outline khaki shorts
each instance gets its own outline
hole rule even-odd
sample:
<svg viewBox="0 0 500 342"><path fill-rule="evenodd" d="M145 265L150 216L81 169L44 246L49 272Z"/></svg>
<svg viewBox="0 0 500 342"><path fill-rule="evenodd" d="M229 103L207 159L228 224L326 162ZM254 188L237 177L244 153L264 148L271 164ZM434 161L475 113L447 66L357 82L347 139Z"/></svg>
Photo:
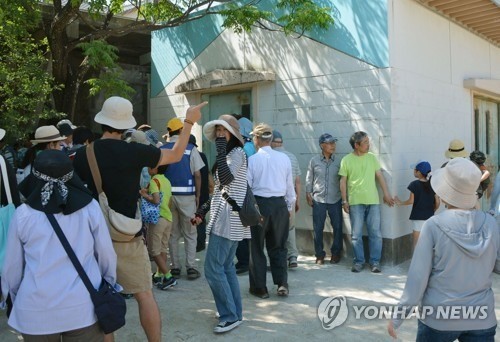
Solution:
<svg viewBox="0 0 500 342"><path fill-rule="evenodd" d="M147 249L142 238L143 237L137 237L129 242L117 242L113 241L113 245L117 256L117 282L124 288L123 293L132 294L148 291L152 289L152 271Z"/></svg>
<svg viewBox="0 0 500 342"><path fill-rule="evenodd" d="M149 254L152 257L160 255L162 252L167 254L168 243L171 234L172 228L172 222L169 221L162 217L160 217L158 224L149 224L147 232L147 246Z"/></svg>

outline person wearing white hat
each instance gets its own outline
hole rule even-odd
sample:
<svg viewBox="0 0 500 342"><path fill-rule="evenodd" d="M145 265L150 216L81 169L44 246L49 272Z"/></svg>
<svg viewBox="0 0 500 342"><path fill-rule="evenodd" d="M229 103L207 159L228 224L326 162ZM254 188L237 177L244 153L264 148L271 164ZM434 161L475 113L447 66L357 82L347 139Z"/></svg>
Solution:
<svg viewBox="0 0 500 342"><path fill-rule="evenodd" d="M455 157L446 166L435 171L430 181L435 192L446 205L446 210L428 219L422 228L409 270L405 287L392 320L388 326L388 332L393 338L397 338L396 330L412 310L419 306L427 313L418 320L417 341L494 341L497 322L495 315L494 295L491 288L492 272L500 273L500 231L497 223L491 215L474 209L477 200L476 191L480 183L481 173L475 164L465 158ZM476 310L477 314L473 315L470 310Z"/></svg>
<svg viewBox="0 0 500 342"><path fill-rule="evenodd" d="M32 165L36 157L41 151L48 150L62 150L61 142L67 138L61 135L58 129L52 125L48 126L41 126L36 129L34 137L36 139L30 140L33 146L29 148L22 163L17 171L16 175L18 183L20 183L30 174Z"/></svg>
<svg viewBox="0 0 500 342"><path fill-rule="evenodd" d="M155 147L142 144L129 144L121 139L124 132L136 126L136 121L133 115L133 107L130 101L122 97L114 96L107 99L104 103L102 109L95 117L94 121L101 124L103 132L102 138L92 143L102 180L102 186L108 198L110 207L122 215L134 218L137 208L137 201L139 197L139 181L142 168L146 166L154 169L159 165L175 163L181 159L187 145L191 128L201 117L201 109L207 102L187 108L184 129L177 142L170 150L161 150ZM140 320L148 341L161 341L161 320L159 310L152 291L152 273L148 253L141 236L137 236L129 242L112 242L118 259L117 274L117 281L123 287L126 294L133 294L138 303ZM77 150L74 160L75 171L88 186L95 198L99 198L97 192L88 161L86 151L88 147Z"/></svg>

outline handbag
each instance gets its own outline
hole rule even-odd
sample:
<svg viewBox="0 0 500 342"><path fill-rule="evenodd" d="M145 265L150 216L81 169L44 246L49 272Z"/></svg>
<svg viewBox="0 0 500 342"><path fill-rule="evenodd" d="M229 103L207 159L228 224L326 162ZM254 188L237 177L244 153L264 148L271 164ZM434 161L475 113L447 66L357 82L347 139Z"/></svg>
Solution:
<svg viewBox="0 0 500 342"><path fill-rule="evenodd" d="M142 225L140 206L138 202L135 218L128 217L112 209L109 205L107 197L102 188L102 181L94 151L94 144L92 143L86 147L86 153L87 157L99 198L99 203L109 229L110 235L112 240L118 242L126 242L130 241L141 231Z"/></svg>
<svg viewBox="0 0 500 342"><path fill-rule="evenodd" d="M243 226L248 227L255 226L261 223L262 217L257 203L252 191L250 187L247 182L247 189L243 203L241 207L237 204L235 200L229 196L226 192L222 191L222 186L218 187L221 190L222 196L231 206L233 210L238 212L241 222Z"/></svg>
<svg viewBox="0 0 500 342"><path fill-rule="evenodd" d="M103 278L100 286L98 290L95 289L65 236L53 214L46 214L56 234L84 284L90 294L91 299L94 305L94 309L99 325L105 334L112 333L125 325L126 305L125 300L117 290Z"/></svg>
<svg viewBox="0 0 500 342"><path fill-rule="evenodd" d="M0 155L0 167L1 171L0 180L0 190L3 185L7 199L7 205L2 207L0 204L0 275L2 273L6 249L7 240L8 236L8 231L10 222L15 210L15 206L13 203L7 171L6 163L4 158Z"/></svg>
<svg viewBox="0 0 500 342"><path fill-rule="evenodd" d="M140 203L140 208L141 212L142 222L147 223L157 224L159 220L160 216L160 206L163 198L163 194L164 193L160 192L160 202L157 204L150 202L144 198L141 198ZM153 179L160 190L160 184L157 178L153 178ZM149 189L149 184L148 187Z"/></svg>

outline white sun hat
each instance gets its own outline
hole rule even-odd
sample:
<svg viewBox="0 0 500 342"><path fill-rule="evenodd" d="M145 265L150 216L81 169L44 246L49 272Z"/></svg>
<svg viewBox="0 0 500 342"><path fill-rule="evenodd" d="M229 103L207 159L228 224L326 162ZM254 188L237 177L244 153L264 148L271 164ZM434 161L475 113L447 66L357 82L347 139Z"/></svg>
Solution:
<svg viewBox="0 0 500 342"><path fill-rule="evenodd" d="M133 115L133 108L132 103L128 100L124 98L116 96L114 96L107 99L104 103L102 108L100 112L95 116L94 121L101 124L106 125L115 129L122 130L129 129L135 127L137 123Z"/></svg>
<svg viewBox="0 0 500 342"><path fill-rule="evenodd" d="M474 163L467 159L461 157L457 157L450 160L445 167L435 170L431 179L431 185L435 193L447 203L455 207L462 209L470 209L474 207L477 201L477 197L476 192L479 186L482 175L481 171Z"/></svg>

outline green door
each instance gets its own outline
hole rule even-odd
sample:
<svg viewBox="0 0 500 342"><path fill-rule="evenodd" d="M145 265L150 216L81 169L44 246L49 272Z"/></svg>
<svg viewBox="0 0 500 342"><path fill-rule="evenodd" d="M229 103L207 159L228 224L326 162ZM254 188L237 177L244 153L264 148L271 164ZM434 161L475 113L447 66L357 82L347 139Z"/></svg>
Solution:
<svg viewBox="0 0 500 342"><path fill-rule="evenodd" d="M242 115L248 118L252 121L251 93L250 89L245 91L209 94L202 95L202 101L209 101L208 110L208 115L204 115L202 121L203 125L209 121L216 120L221 114L235 114ZM206 155L209 163L209 168L211 169L215 161L216 152L214 143L210 142L203 135L203 151Z"/></svg>

